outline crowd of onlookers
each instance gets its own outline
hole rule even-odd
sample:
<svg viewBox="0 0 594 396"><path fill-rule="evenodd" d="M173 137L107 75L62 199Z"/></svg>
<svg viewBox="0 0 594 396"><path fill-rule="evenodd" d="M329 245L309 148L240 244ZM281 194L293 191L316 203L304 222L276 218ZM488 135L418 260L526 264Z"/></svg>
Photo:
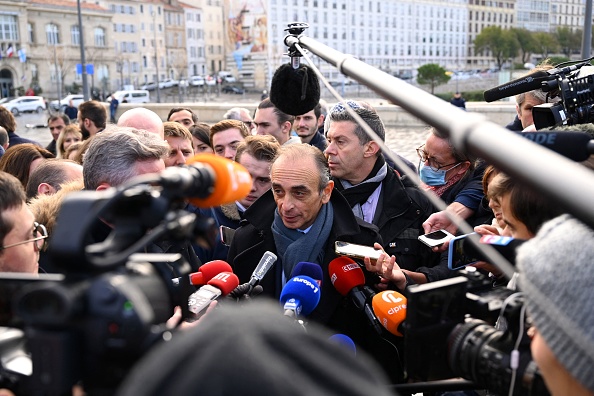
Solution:
<svg viewBox="0 0 594 396"><path fill-rule="evenodd" d="M436 128L429 129L425 143L418 148L418 167L394 153L385 153L354 119L354 111L384 141L385 128L375 108L362 101L348 101L329 108L322 102L306 114L294 116L283 113L268 99L263 100L252 115L246 108L231 108L213 125L204 124L190 107L173 107L165 120L146 108L138 107L125 111L115 123L108 123L105 105L92 100L79 105L76 122L63 115L51 116L47 122L53 139L46 148L15 134L16 122L11 113L0 107L0 145L5 151L0 160L0 271L31 272L44 271L60 271L45 256L47 237L52 235L63 197L80 189L98 191L121 185L136 176L186 164L192 156L201 153L224 157L243 165L253 178L249 195L237 201L211 208L198 208L188 203L186 209L235 231L232 241L223 241L219 235L212 245L157 239L145 251L181 253L195 270L210 260L227 260L242 283L247 281L265 251L275 252L279 258L277 265L262 281L263 295L277 298L296 264L303 261L320 264L324 271L321 302L309 319L349 336L379 363L393 382L405 379L399 356L400 339L387 342L369 327L363 314L352 307L333 287L327 268L335 257L334 242L339 240L382 248L379 260L363 260L366 283L377 291L391 289L403 292L410 285L439 281L457 275L448 268L446 245L432 249L419 242L419 236L442 228L454 234L458 231L448 212L461 216L480 234L509 236L534 241L523 244L518 259L520 288L527 294L528 308L534 320L533 355L554 394L575 394L594 391L594 378L586 372L594 362L594 334L586 305L593 270L575 269L592 263L593 230L566 216L563 209L481 159L456 149ZM531 106L545 101L540 89L517 96L517 119L508 126L513 130L532 130ZM540 299L540 294L565 287L558 298L551 296L568 322L557 320ZM497 267L481 262L475 267L492 277L494 286L508 281ZM103 241L111 231L110 223L98 219L92 237L95 242ZM447 204L446 211L436 211L426 194L435 194ZM572 252L562 244L571 238L581 241L581 252ZM419 174L421 186L403 173L402 167L412 168ZM570 298L581 308L567 308ZM564 250L572 260L554 253ZM537 254L539 249L551 250L551 254ZM588 348L580 348L581 342L588 342ZM583 163L592 169L592 160Z"/></svg>

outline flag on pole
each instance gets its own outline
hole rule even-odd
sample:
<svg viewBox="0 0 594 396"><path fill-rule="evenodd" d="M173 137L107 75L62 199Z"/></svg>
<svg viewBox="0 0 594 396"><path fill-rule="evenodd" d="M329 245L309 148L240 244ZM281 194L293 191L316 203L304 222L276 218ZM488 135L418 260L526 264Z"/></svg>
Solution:
<svg viewBox="0 0 594 396"><path fill-rule="evenodd" d="M19 49L17 53L19 57L19 59L21 63L25 63L27 59L26 54L26 53L25 49Z"/></svg>
<svg viewBox="0 0 594 396"><path fill-rule="evenodd" d="M8 58L12 57L14 54L14 50L12 46L13 45L9 45L7 49L7 52L6 53Z"/></svg>

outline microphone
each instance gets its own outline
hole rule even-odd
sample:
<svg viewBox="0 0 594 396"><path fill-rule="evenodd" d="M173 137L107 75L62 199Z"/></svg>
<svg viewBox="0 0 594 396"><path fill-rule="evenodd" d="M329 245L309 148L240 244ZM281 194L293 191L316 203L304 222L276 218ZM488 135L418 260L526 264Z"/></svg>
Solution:
<svg viewBox="0 0 594 396"><path fill-rule="evenodd" d="M294 268L291 274L291 278L296 276L303 275L308 276L314 279L320 287L322 286L323 272L321 266L315 263L307 262L299 262Z"/></svg>
<svg viewBox="0 0 594 396"><path fill-rule="evenodd" d="M365 277L361 268L355 261L350 258L345 256L341 256L332 260L329 264L328 269L331 281L336 290L343 296L349 296L355 307L365 314L370 324L378 334L382 335L382 330L378 319L373 312L372 308L369 304L369 300L376 294L372 289L365 285Z"/></svg>
<svg viewBox="0 0 594 396"><path fill-rule="evenodd" d="M479 240L481 244L487 244L494 248L499 253L509 262L513 265L515 264L516 250L519 246L525 242L525 240L517 239L512 237L493 235L482 235ZM488 261L487 257L477 248L470 242L465 239L462 243L462 250L466 256L471 257L478 261ZM473 234L468 234L465 236L472 235Z"/></svg>
<svg viewBox="0 0 594 396"><path fill-rule="evenodd" d="M314 109L318 104L320 100L320 87L318 79L313 69L306 65L300 65L298 55L291 58L293 64L283 64L276 70L271 81L270 100L276 108L287 114L295 116L303 115Z"/></svg>
<svg viewBox="0 0 594 396"><path fill-rule="evenodd" d="M403 336L401 326L406 318L407 298L400 293L392 290L386 290L375 295L372 300L373 311L378 318L383 327L389 332L394 335L401 337Z"/></svg>
<svg viewBox="0 0 594 396"><path fill-rule="evenodd" d="M189 310L193 315L195 319L199 318L209 306L211 302L225 296L238 286L239 280L236 275L231 272L222 272L216 275L197 291L189 296L188 301L188 306Z"/></svg>
<svg viewBox="0 0 594 396"><path fill-rule="evenodd" d="M277 260L277 256L273 253L267 250L263 255L256 267L251 275L249 282L243 284L238 286L230 293L232 297L239 298L245 295L249 295L272 267Z"/></svg>
<svg viewBox="0 0 594 396"><path fill-rule="evenodd" d="M349 351L353 353L354 356L356 356L356 346L354 342L349 336L342 334L336 334L329 337L329 341L335 344L345 348Z"/></svg>
<svg viewBox="0 0 594 396"><path fill-rule="evenodd" d="M522 132L518 134L542 146L550 149L574 161L580 162L588 159L594 152L594 142L589 134L582 132L565 132L547 131L545 132Z"/></svg>
<svg viewBox="0 0 594 396"><path fill-rule="evenodd" d="M204 285L216 275L222 272L232 272L232 267L226 262L222 260L213 260L202 265L197 272L189 274L190 284L194 286ZM178 278L171 279L174 285L179 285L182 278L178 276Z"/></svg>
<svg viewBox="0 0 594 396"><path fill-rule="evenodd" d="M484 98L486 102L492 102L504 98L542 88L542 82L556 78L543 70L535 72L523 77L484 91Z"/></svg>
<svg viewBox="0 0 594 396"><path fill-rule="evenodd" d="M280 302L284 305L285 315L294 318L301 315L306 316L310 314L318 305L321 297L320 289L315 280L307 276L297 276L290 279L282 290L280 297Z"/></svg>
<svg viewBox="0 0 594 396"><path fill-rule="evenodd" d="M248 171L241 165L228 159L210 154L199 154L187 160L187 166L175 167L168 167L160 173L160 184L165 188L173 190L189 197L189 202L198 207L205 208L218 206L234 202L247 196L252 186L252 180Z"/></svg>

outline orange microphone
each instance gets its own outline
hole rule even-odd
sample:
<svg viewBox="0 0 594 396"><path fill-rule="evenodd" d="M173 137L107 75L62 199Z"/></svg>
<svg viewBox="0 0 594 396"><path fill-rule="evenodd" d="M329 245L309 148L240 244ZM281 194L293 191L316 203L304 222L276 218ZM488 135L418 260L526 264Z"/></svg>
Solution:
<svg viewBox="0 0 594 396"><path fill-rule="evenodd" d="M197 194L188 199L190 203L198 207L207 208L234 202L247 196L252 187L252 179L248 171L241 165L235 162L225 158L211 154L198 154L188 160L187 163L188 167L198 169L199 173L203 176L205 169L210 175L210 180L205 180L204 183L196 183ZM201 179L209 179L209 177L201 177Z"/></svg>
<svg viewBox="0 0 594 396"><path fill-rule="evenodd" d="M400 293L392 290L385 290L375 295L372 300L373 311L384 328L392 334L402 337L403 335L400 328L406 317L407 298Z"/></svg>

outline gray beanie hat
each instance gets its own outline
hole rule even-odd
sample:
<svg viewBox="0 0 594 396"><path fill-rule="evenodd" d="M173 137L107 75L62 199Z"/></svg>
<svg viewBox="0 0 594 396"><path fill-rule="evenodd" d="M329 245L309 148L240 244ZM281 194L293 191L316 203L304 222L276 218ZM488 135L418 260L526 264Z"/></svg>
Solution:
<svg viewBox="0 0 594 396"><path fill-rule="evenodd" d="M526 295L526 306L538 330L558 360L568 371L577 380L590 391L594 391L594 376L592 372L594 363L594 231L582 223L568 215L562 215L545 223L535 237L518 248L517 263L520 274L519 279L521 289Z"/></svg>

